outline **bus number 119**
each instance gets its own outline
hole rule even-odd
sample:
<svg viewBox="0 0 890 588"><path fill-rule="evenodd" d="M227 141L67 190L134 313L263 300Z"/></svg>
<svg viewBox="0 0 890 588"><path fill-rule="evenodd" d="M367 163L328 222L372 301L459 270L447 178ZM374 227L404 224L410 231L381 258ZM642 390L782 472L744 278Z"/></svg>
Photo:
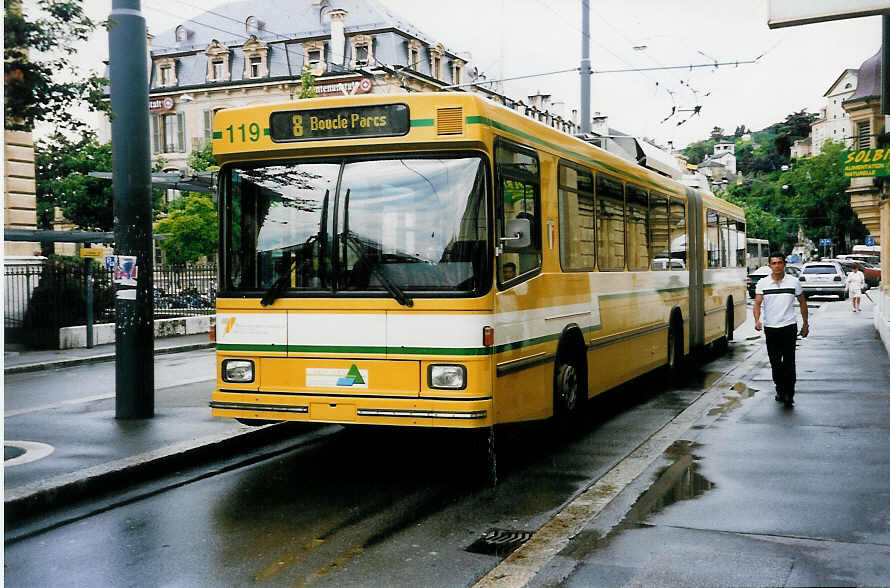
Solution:
<svg viewBox="0 0 890 588"><path fill-rule="evenodd" d="M260 136L260 126L256 123L251 123L248 127L242 124L237 127L231 125L226 128L229 134L230 142L235 142L236 133L240 131L240 139L242 142L246 142L249 134L250 141L255 142L259 140Z"/></svg>

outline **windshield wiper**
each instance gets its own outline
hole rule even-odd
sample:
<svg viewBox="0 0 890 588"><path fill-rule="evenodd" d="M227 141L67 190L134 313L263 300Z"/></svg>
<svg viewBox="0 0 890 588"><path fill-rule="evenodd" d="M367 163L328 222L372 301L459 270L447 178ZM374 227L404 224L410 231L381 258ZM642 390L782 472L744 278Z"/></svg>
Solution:
<svg viewBox="0 0 890 588"><path fill-rule="evenodd" d="M260 302L262 306L267 306L273 304L276 299L281 296L282 293L290 282L291 277L296 265L296 260L290 264L285 274L279 277L267 291Z"/></svg>
<svg viewBox="0 0 890 588"><path fill-rule="evenodd" d="M372 260L368 254L368 248L357 238L348 232L344 232L343 237L348 246L350 246L359 257L365 259L368 263L371 272L376 276L393 298L403 306L413 307L413 300L406 295L403 290L387 277L382 270L378 262Z"/></svg>

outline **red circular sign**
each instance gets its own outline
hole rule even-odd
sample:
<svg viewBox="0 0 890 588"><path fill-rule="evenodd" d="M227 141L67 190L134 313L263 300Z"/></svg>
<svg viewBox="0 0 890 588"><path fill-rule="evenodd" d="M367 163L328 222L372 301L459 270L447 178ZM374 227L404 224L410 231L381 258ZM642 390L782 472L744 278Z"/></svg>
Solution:
<svg viewBox="0 0 890 588"><path fill-rule="evenodd" d="M363 78L360 82L358 88L358 93L365 93L370 92L372 85L370 78Z"/></svg>
<svg viewBox="0 0 890 588"><path fill-rule="evenodd" d="M173 109L174 105L174 101L171 96L166 96L163 100L163 107L166 111L167 110Z"/></svg>

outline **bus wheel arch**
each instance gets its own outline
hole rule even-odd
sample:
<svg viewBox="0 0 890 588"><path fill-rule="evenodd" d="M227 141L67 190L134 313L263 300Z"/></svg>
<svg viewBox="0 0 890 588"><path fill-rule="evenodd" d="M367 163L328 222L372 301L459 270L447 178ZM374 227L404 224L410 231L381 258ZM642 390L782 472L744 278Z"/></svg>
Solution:
<svg viewBox="0 0 890 588"><path fill-rule="evenodd" d="M585 341L578 325L569 325L563 331L558 344L554 365L553 388L553 419L559 434L574 434L580 430L583 419L584 409L588 399L588 371Z"/></svg>

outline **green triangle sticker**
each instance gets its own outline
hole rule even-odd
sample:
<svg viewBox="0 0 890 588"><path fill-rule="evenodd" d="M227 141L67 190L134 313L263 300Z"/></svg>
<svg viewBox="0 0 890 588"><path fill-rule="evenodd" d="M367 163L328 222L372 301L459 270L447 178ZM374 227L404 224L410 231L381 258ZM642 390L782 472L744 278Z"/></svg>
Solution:
<svg viewBox="0 0 890 588"><path fill-rule="evenodd" d="M347 373L345 377L353 378L354 384L366 384L362 377L359 370L355 364L353 364Z"/></svg>

